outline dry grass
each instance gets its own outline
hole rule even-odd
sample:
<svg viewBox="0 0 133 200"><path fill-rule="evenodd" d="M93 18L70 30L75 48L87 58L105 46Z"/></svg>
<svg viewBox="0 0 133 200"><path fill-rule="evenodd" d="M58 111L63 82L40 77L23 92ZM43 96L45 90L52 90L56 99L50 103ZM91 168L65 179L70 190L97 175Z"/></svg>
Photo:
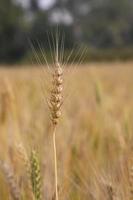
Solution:
<svg viewBox="0 0 133 200"><path fill-rule="evenodd" d="M63 104L63 112L58 129L56 137L58 150L58 159L59 199L80 200L99 200L103 199L108 200L128 200L133 198L133 161L132 142L133 136L132 132L133 128L133 81L132 76L133 72L132 63L104 63L102 64L90 64L87 66L77 67L75 71L66 75L69 79L66 88L66 95ZM12 194L13 190L17 188L18 199L20 190L22 194L22 200L29 200L29 190L31 189L29 185L26 166L32 149L36 149L40 157L35 160L40 160L41 164L40 168L33 163L35 168L39 169L39 173L41 173L42 188L42 199L50 200L55 198L54 179L54 171L52 139L50 122L49 117L49 111L44 101L45 91L45 83L42 91L40 80L43 70L26 66L19 69L15 68L10 69L1 67L0 72L0 133L1 137L0 148L0 155L1 165L7 168L5 177L1 166L0 179L0 196L3 200L7 200L14 197L15 193ZM8 173L11 174L12 182L7 180ZM24 146L25 150L20 152L20 146ZM41 200L41 194L37 193L37 198ZM44 74L42 81L47 79Z"/></svg>

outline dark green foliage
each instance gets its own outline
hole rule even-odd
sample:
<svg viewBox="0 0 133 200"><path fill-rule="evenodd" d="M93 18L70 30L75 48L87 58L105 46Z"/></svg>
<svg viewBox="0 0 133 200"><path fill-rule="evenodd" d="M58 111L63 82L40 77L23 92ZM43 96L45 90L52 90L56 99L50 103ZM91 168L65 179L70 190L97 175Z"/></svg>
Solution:
<svg viewBox="0 0 133 200"><path fill-rule="evenodd" d="M44 10L40 8L37 0L30 0L30 5L25 10L21 5L17 4L17 0L0 0L0 62L7 62L16 61L24 55L30 54L32 53L26 53L31 51L30 46L27 41L31 41L34 45L35 49L38 51L40 47L39 47L38 43L40 43L42 48L45 48L45 52L49 54L50 48L49 44L53 45L53 38L50 33L52 32L54 36L57 29L57 25L51 20L51 16L56 13L60 17L58 24L61 33L65 35L64 39L65 49L68 51L73 48L74 44L80 46L81 44L90 48L89 52L84 60L107 60L122 59L128 59L133 57L132 53L133 45L133 4L132 0L68 0L64 1L60 0L55 0L55 3L51 5L48 9ZM67 12L67 17L71 17L72 21L68 23L63 22L62 18L66 15ZM49 42L48 41L48 36L49 34ZM33 53L31 57L34 57ZM117 55L114 53L117 52Z"/></svg>
<svg viewBox="0 0 133 200"><path fill-rule="evenodd" d="M14 4L13 3L11 0L1 0L0 3L0 61L5 62L3 61L9 62L7 61L12 61L15 59L17 59L23 54L24 50L24 39L23 24L21 16L22 16L22 9L18 6Z"/></svg>

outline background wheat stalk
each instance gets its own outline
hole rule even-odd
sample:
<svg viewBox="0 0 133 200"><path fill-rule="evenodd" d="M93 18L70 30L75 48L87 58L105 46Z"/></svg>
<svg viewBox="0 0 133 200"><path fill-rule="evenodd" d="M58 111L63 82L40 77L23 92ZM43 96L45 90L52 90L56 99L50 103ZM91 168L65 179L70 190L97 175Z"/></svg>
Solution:
<svg viewBox="0 0 133 200"><path fill-rule="evenodd" d="M21 194L20 189L16 181L15 176L12 169L7 163L2 163L4 162L0 161L0 167L4 174L9 187L10 193L13 199L16 200L20 200L21 198Z"/></svg>

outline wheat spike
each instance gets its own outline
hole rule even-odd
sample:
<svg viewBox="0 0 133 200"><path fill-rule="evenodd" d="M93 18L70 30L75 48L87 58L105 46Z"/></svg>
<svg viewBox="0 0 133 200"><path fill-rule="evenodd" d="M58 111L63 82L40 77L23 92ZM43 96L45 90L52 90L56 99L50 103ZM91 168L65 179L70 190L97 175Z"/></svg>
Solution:
<svg viewBox="0 0 133 200"><path fill-rule="evenodd" d="M52 117L51 119L54 126L57 125L59 117L61 116L61 112L62 98L62 93L63 87L62 85L63 81L62 77L63 73L63 71L59 62L56 62L55 69L53 75L53 80L51 94L50 103L51 117Z"/></svg>
<svg viewBox="0 0 133 200"><path fill-rule="evenodd" d="M57 200L59 199L58 190L58 172L57 167L58 169L57 162L57 157L56 140L56 130L59 118L60 118L61 114L61 108L63 101L63 97L62 93L63 89L63 70L61 62L59 60L59 54L58 33L56 36L56 48L55 63L55 67L53 75L52 87L51 92L51 96L49 101L49 105L51 113L51 119L53 127L53 139L54 157L54 163L55 181L55 199Z"/></svg>
<svg viewBox="0 0 133 200"><path fill-rule="evenodd" d="M24 167L25 167L27 179L27 183L28 197L30 200L34 200L34 197L32 189L31 179L30 174L31 176L31 167L29 158L25 149L22 143L18 145L17 148L19 155L20 158Z"/></svg>
<svg viewBox="0 0 133 200"><path fill-rule="evenodd" d="M42 199L41 190L41 179L40 166L38 157L36 151L33 150L31 153L31 177L32 187L35 198L35 200L40 200Z"/></svg>

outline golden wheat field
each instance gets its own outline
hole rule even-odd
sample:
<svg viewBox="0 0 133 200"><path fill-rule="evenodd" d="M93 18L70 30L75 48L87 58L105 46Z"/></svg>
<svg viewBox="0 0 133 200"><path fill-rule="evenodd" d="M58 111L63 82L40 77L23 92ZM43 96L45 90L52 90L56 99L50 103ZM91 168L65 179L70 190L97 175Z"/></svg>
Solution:
<svg viewBox="0 0 133 200"><path fill-rule="evenodd" d="M133 136L133 62L129 63L92 63L67 69L65 75L64 98L62 108L62 115L59 121L56 134L58 173L58 184L59 200L133 200ZM49 81L49 77L45 68L25 66L19 68L15 67L7 68L1 65L0 74L0 200L55 200L54 170L52 136L51 131L50 112L47 104ZM31 165L34 174L27 171L28 163ZM32 185L30 180L32 178Z"/></svg>

